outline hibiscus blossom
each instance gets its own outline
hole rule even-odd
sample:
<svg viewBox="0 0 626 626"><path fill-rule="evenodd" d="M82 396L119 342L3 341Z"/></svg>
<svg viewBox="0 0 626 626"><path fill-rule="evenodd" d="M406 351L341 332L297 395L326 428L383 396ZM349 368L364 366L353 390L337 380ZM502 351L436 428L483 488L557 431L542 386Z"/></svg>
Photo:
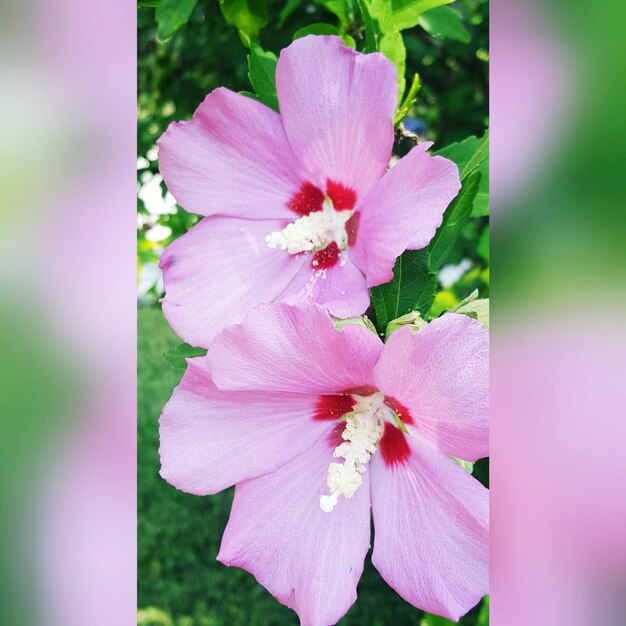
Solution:
<svg viewBox="0 0 626 626"><path fill-rule="evenodd" d="M236 484L233 506L217 559L248 571L280 601L298 612L303 626L329 626L342 618L356 598L356 589L370 544L370 504L375 530L373 563L386 581L407 601L422 609L458 621L488 590L488 491L450 456L471 461L488 455L487 356L488 332L475 320L460 314L446 314L415 333L407 326L393 333L386 344L365 326L347 324L340 331L322 306L275 304L258 306L240 323L219 333L205 357L188 360L188 368L160 420L162 476L178 489L198 495L213 494Z"/></svg>
<svg viewBox="0 0 626 626"><path fill-rule="evenodd" d="M394 137L393 118L397 97L396 71L392 63L379 53L365 55L346 47L338 37L310 36L297 40L281 52L276 71L276 86L281 114L248 97L220 87L208 95L190 121L173 123L158 142L160 171L176 200L187 210L207 217L163 251L161 259L166 292L162 310L175 331L188 343L208 347L212 338L229 323L238 321L257 304L278 301L290 303L316 302L324 305L334 316L347 317L363 314L369 305L368 287L390 281L395 260L405 250L426 247L441 222L443 212L460 188L458 170L450 160L427 155L428 142L416 146L388 172Z"/></svg>

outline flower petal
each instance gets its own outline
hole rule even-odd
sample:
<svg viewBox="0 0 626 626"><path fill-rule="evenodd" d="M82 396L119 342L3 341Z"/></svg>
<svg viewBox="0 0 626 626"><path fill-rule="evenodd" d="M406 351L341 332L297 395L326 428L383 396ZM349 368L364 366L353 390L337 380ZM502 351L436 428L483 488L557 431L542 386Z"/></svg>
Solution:
<svg viewBox="0 0 626 626"><path fill-rule="evenodd" d="M359 316L367 310L370 302L369 293L364 276L360 271L348 258L342 267L339 262L321 272L310 266L304 265L285 292L280 296L280 300L289 304L316 303L324 305L332 315L342 318Z"/></svg>
<svg viewBox="0 0 626 626"><path fill-rule="evenodd" d="M383 345L379 337L365 327L347 324L341 331L336 330L332 319L323 307L314 304L294 306L283 304L257 306L241 323L227 328L215 338L208 352L214 381L220 389L259 390L326 394L371 384L373 367L377 361Z"/></svg>
<svg viewBox="0 0 626 626"><path fill-rule="evenodd" d="M407 601L421 609L456 621L476 604L488 591L488 491L453 460L411 436L406 436L410 452L405 462L388 466L379 453L371 460L371 491L375 538L372 561L387 583Z"/></svg>
<svg viewBox="0 0 626 626"><path fill-rule="evenodd" d="M442 221L444 211L460 189L458 169L454 163L442 157L429 155L425 152L431 143L424 143L415 147L392 168L381 179L356 208L360 215L358 235L355 244L349 251L357 266L365 273L369 287L387 282L393 278L393 268L396 258L407 249L417 249L425 247L431 240Z"/></svg>
<svg viewBox="0 0 626 626"><path fill-rule="evenodd" d="M216 493L241 481L273 471L310 447L328 430L328 424L315 419L319 397L261 392L221 392L213 383L206 357L189 359L185 375L166 406L160 419L160 436L161 476L171 484L186 492L201 495Z"/></svg>
<svg viewBox="0 0 626 626"><path fill-rule="evenodd" d="M393 333L387 342L375 370L375 382L384 394L393 398L407 408L413 420L408 430L446 453L471 462L489 454L488 360L488 332L479 322L461 314L446 314L415 333L407 326Z"/></svg>
<svg viewBox="0 0 626 626"><path fill-rule="evenodd" d="M252 99L220 87L209 94L198 108L189 122L173 122L159 140L159 167L169 189L179 203L188 211L204 215L220 214L253 219L266 219L293 218L293 213L286 205L304 182L297 175L296 162L285 135L280 116L268 107Z"/></svg>
<svg viewBox="0 0 626 626"><path fill-rule="evenodd" d="M281 602L298 612L302 626L328 626L336 623L356 600L356 590L370 542L369 473L363 474L363 483L351 499L340 498L332 513L324 513L319 506L319 496L327 492L326 480L329 463L333 462L333 451L325 437L307 451L271 474L237 485L231 515L223 537L218 560L227 565L241 567L249 572Z"/></svg>
<svg viewBox="0 0 626 626"><path fill-rule="evenodd" d="M163 303L163 311L169 322L179 336L192 345L208 347L213 337L229 324L240 321L249 310L260 303L271 301L284 291L306 260L268 247L264 239L269 233L282 227L278 221L254 221L215 216L203 219L187 233L170 244L161 255L160 266L163 270L166 293Z"/></svg>
<svg viewBox="0 0 626 626"><path fill-rule="evenodd" d="M281 52L276 73L277 91L284 127L294 152L321 189L330 180L353 189L359 197L363 196L384 173L390 159L394 136L393 119L397 98L396 68L382 54L376 53L364 55L346 47L339 37L307 36L294 42Z"/></svg>

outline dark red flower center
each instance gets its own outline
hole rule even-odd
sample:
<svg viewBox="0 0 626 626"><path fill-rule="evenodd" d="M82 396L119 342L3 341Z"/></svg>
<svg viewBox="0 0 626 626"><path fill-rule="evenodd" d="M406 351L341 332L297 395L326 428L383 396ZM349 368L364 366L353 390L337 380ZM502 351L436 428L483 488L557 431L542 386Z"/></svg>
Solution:
<svg viewBox="0 0 626 626"><path fill-rule="evenodd" d="M354 410L358 402L350 394L339 394L337 395L324 395L320 396L317 405L314 419L319 420L338 420L346 414Z"/></svg>
<svg viewBox="0 0 626 626"><path fill-rule="evenodd" d="M339 260L341 252L337 243L332 241L329 245L315 253L311 262L314 269L320 270L327 269L334 266Z"/></svg>
<svg viewBox="0 0 626 626"><path fill-rule="evenodd" d="M357 198L355 190L334 180L327 179L325 191L308 182L302 183L301 187L290 199L287 203L287 207L300 216L307 216L314 212L323 211L325 197L330 198L334 211L353 211L356 204ZM316 269L327 269L336 265L340 258L341 251L337 243L333 242L323 249L316 252L312 261L312 266ZM348 246L355 245L359 224L359 215L356 211L350 217L345 226Z"/></svg>
<svg viewBox="0 0 626 626"><path fill-rule="evenodd" d="M386 405L394 411L403 424L410 425L414 423L413 418L407 408L405 407L393 397L386 396L384 401Z"/></svg>
<svg viewBox="0 0 626 626"><path fill-rule="evenodd" d="M360 213L355 211L349 219L346 224L346 230L348 238L348 245L351 246L355 245L357 239L357 235L360 221Z"/></svg>
<svg viewBox="0 0 626 626"><path fill-rule="evenodd" d="M352 389L338 395L324 395L319 397L314 418L318 420L325 420L338 421L347 414L357 410L359 405L358 396L363 397L369 396L378 392L375 388L369 386ZM385 420L383 434L378 444L379 449L383 460L388 467L393 467L405 463L409 457L411 452L407 439L407 435L398 424ZM414 420L408 409L393 397L384 397L384 404L395 413L396 417L400 420L402 427L413 424ZM329 435L328 442L333 449L342 443L343 424L338 424Z"/></svg>
<svg viewBox="0 0 626 626"><path fill-rule="evenodd" d="M405 434L397 427L386 421L384 429L383 435L379 442L378 446L383 460L388 467L392 467L406 462L411 453Z"/></svg>
<svg viewBox="0 0 626 626"><path fill-rule="evenodd" d="M301 216L306 216L313 212L322 210L325 197L323 192L315 186L310 183L303 183L300 188L287 203L288 208Z"/></svg>
<svg viewBox="0 0 626 626"><path fill-rule="evenodd" d="M327 180L326 189L326 194L331 200L336 211L353 210L356 203L356 192L352 189L332 180Z"/></svg>

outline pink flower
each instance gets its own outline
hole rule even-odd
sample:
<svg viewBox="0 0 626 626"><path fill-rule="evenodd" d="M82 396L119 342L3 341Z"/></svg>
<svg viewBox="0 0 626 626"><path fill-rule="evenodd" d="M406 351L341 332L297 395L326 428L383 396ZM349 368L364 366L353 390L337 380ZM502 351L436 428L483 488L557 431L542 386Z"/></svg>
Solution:
<svg viewBox="0 0 626 626"><path fill-rule="evenodd" d="M160 172L177 201L188 211L208 216L164 251L161 260L166 290L163 310L173 328L186 342L207 348L212 338L229 323L240 321L256 304L277 301L290 303L317 302L339 318L363 314L369 305L368 287L390 281L395 260L404 250L426 247L441 222L443 212L460 188L457 168L451 161L425 153L430 144L420 144L388 172L394 136L393 119L397 97L395 66L379 53L364 55L344 46L338 37L309 36L296 41L282 51L277 67L276 83L281 114L248 97L220 88L208 95L189 122L173 123L159 141Z"/></svg>
<svg viewBox="0 0 626 626"><path fill-rule="evenodd" d="M198 495L214 494L236 483L234 503L217 560L246 569L280 601L298 612L303 626L326 626L338 622L356 599L356 589L370 543L370 504L375 528L373 562L387 583L409 602L422 609L456 620L476 604L488 589L488 491L448 455L472 461L488 455L487 332L477 321L460 314L447 314L415 333L407 326L395 332L385 344L365 326L347 325L339 332L327 312L319 305L272 304L258 306L239 324L227 328L216 337L206 357L190 359L187 372L163 412L160 423L162 476L177 488Z"/></svg>

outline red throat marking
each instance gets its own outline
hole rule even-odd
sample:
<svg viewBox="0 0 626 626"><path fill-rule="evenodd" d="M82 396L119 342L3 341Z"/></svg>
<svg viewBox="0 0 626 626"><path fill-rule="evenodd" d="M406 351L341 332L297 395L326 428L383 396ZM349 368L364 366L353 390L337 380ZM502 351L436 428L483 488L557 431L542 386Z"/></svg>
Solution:
<svg viewBox="0 0 626 626"><path fill-rule="evenodd" d="M386 466L391 467L405 463L411 454L410 448L406 439L406 435L398 428L390 423L386 422L384 428L383 435L378 444L382 458Z"/></svg>
<svg viewBox="0 0 626 626"><path fill-rule="evenodd" d="M324 395L319 397L314 418L317 420L338 420L344 415L354 410L356 406L356 402L351 395Z"/></svg>
<svg viewBox="0 0 626 626"><path fill-rule="evenodd" d="M335 449L344 442L342 435L345 427L345 423L337 422L333 429L327 436L327 442L331 449Z"/></svg>
<svg viewBox="0 0 626 626"><path fill-rule="evenodd" d="M357 236L360 220L360 216L359 212L354 212L351 216L346 223L346 229L348 241L348 246L353 246L356 242Z"/></svg>
<svg viewBox="0 0 626 626"><path fill-rule="evenodd" d="M414 424L414 420L410 413L408 409L394 398L387 396L384 401L387 406L393 410L403 423L410 425Z"/></svg>
<svg viewBox="0 0 626 626"><path fill-rule="evenodd" d="M322 191L310 183L307 182L302 184L300 188L287 203L288 208L301 216L306 216L314 212L322 210L325 197Z"/></svg>
<svg viewBox="0 0 626 626"><path fill-rule="evenodd" d="M356 192L352 189L332 180L327 180L326 189L326 193L331 200L336 211L352 210L356 203Z"/></svg>
<svg viewBox="0 0 626 626"><path fill-rule="evenodd" d="M340 250L336 242L333 241L328 245L314 254L312 261L312 265L313 269L318 270L327 269L336 265L339 260L340 254Z"/></svg>

